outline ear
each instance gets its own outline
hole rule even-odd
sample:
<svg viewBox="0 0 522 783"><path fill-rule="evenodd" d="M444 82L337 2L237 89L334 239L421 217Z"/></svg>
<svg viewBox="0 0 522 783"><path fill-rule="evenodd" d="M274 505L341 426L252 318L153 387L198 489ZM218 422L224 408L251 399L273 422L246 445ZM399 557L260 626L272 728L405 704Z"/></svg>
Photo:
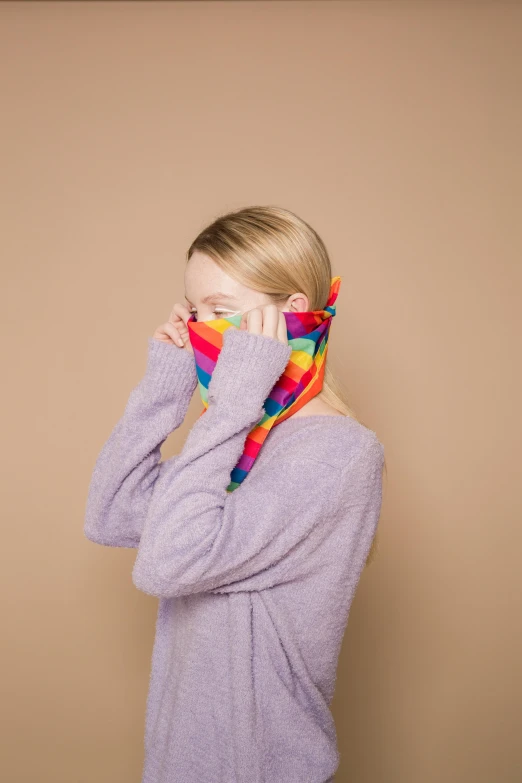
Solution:
<svg viewBox="0 0 522 783"><path fill-rule="evenodd" d="M304 294L299 292L292 295L288 299L284 308L292 312L309 312L309 302L308 297Z"/></svg>

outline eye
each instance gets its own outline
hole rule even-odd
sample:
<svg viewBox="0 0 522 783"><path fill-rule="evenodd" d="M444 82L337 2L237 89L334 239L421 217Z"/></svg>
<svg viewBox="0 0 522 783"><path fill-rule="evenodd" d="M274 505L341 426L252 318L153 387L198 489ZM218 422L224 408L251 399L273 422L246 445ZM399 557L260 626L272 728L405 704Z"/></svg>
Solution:
<svg viewBox="0 0 522 783"><path fill-rule="evenodd" d="M218 309L214 309L213 313L219 318L220 317L226 317L226 316L231 314L235 314L232 310L222 309L223 310ZM197 321L197 310L194 308L188 311L194 316L195 321Z"/></svg>

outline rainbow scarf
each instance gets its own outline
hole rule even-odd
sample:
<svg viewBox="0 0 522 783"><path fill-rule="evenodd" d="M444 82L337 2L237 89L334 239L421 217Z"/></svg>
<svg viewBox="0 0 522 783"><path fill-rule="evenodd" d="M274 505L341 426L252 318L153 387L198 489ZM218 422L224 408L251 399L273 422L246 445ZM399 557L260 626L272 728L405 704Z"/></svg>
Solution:
<svg viewBox="0 0 522 783"><path fill-rule="evenodd" d="M288 342L292 349L288 364L264 402L265 414L246 437L244 450L237 464L232 471L231 478L227 491L234 491L247 476L271 428L292 415L322 390L331 321L336 313L335 303L339 291L341 278L337 276L331 279L331 286L325 309L305 312L285 312ZM199 389L204 406L200 416L208 409L208 386L223 344L223 332L229 328L240 328L242 313L207 321L196 321L194 314L186 321L194 354Z"/></svg>

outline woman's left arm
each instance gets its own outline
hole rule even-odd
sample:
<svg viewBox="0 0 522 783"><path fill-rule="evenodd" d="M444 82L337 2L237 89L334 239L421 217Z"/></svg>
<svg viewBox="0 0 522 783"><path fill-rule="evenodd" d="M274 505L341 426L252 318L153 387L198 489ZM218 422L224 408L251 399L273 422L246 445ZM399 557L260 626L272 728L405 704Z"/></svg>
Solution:
<svg viewBox="0 0 522 783"><path fill-rule="evenodd" d="M364 524L368 514L376 515L372 500L365 505L359 492L377 498L376 491L381 455L371 437L353 458L350 470L344 477L340 469L315 459L301 448L285 455L285 462L268 460L264 467L247 476L244 483L232 492L227 492L231 472L241 456L247 435L264 414L263 403L288 363L291 347L273 338L240 330L224 331L222 348L209 385L207 410L194 424L181 451L171 469L166 469L155 484L143 529L132 576L135 586L147 593L165 598L202 592L257 589L260 575L265 584L273 584L284 575L290 559L301 556L301 545L314 546L313 541L325 534L348 483L351 487L351 499L345 501L359 517L353 524Z"/></svg>

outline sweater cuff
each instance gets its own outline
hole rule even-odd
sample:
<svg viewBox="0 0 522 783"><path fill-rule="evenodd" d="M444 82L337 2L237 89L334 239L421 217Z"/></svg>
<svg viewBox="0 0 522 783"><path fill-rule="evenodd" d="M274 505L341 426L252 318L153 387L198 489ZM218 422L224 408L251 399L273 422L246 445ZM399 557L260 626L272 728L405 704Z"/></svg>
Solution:
<svg viewBox="0 0 522 783"><path fill-rule="evenodd" d="M164 342L149 336L148 342L147 364L143 383L147 388L148 395L159 401L175 400L186 395L191 397L197 384L197 377L194 356L186 350L171 343Z"/></svg>
<svg viewBox="0 0 522 783"><path fill-rule="evenodd" d="M208 387L208 404L217 404L221 408L230 406L233 410L241 409L252 412L259 411L267 397L288 364L292 351L291 346L276 339L262 334L255 334L242 329L229 328L223 334L223 344Z"/></svg>

